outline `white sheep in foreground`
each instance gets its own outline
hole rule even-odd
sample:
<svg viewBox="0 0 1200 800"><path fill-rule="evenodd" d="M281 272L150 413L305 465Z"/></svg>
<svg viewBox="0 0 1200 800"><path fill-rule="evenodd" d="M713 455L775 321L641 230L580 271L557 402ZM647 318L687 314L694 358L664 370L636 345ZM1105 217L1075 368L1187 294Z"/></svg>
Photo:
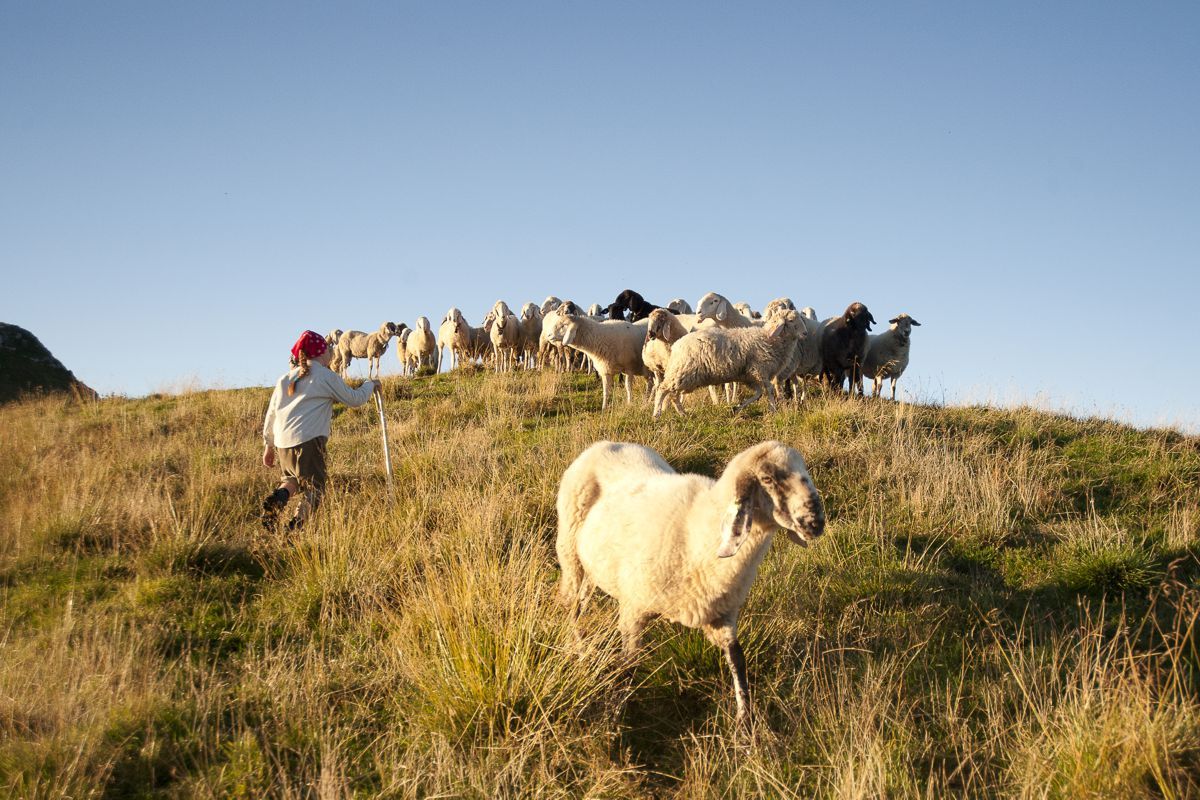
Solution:
<svg viewBox="0 0 1200 800"><path fill-rule="evenodd" d="M877 335L869 335L863 366L863 376L873 380L873 396L880 396L882 389L884 378L891 378L891 400L896 400L896 384L908 365L911 343L911 330L913 326L921 326L918 322L907 314L903 313L890 320L890 329Z"/></svg>
<svg viewBox="0 0 1200 800"><path fill-rule="evenodd" d="M672 300L667 304L666 309L676 314L694 314L692 306L687 301L682 298L677 298Z"/></svg>
<svg viewBox="0 0 1200 800"><path fill-rule="evenodd" d="M661 413L664 402L674 396L672 402L679 411L678 396L703 387L732 383L744 383L754 388L754 394L740 404L740 408L755 402L765 391L770 409L775 410L775 393L773 381L790 362L803 328L796 312L782 311L762 327L754 326L733 329L705 328L692 332L674 343L664 377L655 394L653 415L656 419Z"/></svg>
<svg viewBox="0 0 1200 800"><path fill-rule="evenodd" d="M585 449L564 472L557 495L558 531L556 549L561 568L560 597L576 621L595 586L618 601L618 625L627 654L636 653L644 627L656 616L699 630L723 652L733 679L738 725L749 724L751 705L744 656L737 637L737 619L758 569L777 530L782 529L791 541L804 545L822 535L826 521L823 504L800 453L779 441L765 441L735 455L717 480L694 474L678 474L656 451L640 445L600 441Z"/></svg>
<svg viewBox="0 0 1200 800"><path fill-rule="evenodd" d="M386 352L390 339L398 334L399 329L394 322L383 322L378 330L370 333L354 330L346 331L339 337L336 358L341 368L342 377L344 378L354 358L367 358L369 362L368 378L373 377L378 370L381 356Z"/></svg>
<svg viewBox="0 0 1200 800"><path fill-rule="evenodd" d="M436 337L431 328L431 324L428 318L420 315L414 323L414 327L405 344L406 357L413 370L413 374L423 366L433 366L435 362L435 353L437 346Z"/></svg>
<svg viewBox="0 0 1200 800"><path fill-rule="evenodd" d="M618 374L625 374L627 401L632 402L631 378L635 376L650 377L650 372L642 361L641 352L648 324L645 320L635 323L616 321L599 322L586 315L575 303L568 301L562 305L551 321L548 317L545 329L547 339L586 353L600 377L602 385L602 409L606 408L613 379Z"/></svg>

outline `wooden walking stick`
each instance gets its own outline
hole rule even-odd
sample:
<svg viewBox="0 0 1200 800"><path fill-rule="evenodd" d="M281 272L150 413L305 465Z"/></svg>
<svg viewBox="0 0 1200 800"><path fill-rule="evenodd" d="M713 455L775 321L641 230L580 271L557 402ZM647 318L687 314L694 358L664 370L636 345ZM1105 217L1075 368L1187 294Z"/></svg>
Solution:
<svg viewBox="0 0 1200 800"><path fill-rule="evenodd" d="M375 392L376 405L380 419L385 463L386 477L386 481L389 499L394 500L394 495L392 469L387 431L386 418L384 410L381 392Z"/></svg>

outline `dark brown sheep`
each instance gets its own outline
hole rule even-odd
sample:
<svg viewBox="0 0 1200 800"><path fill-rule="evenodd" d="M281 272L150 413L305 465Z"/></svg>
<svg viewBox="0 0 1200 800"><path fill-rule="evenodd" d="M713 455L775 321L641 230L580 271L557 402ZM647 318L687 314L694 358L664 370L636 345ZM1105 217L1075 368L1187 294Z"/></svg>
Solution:
<svg viewBox="0 0 1200 800"><path fill-rule="evenodd" d="M848 376L850 380L850 393L862 393L862 368L868 332L875 320L865 305L854 301L842 315L827 321L824 326L821 341L822 375L827 385L841 387Z"/></svg>

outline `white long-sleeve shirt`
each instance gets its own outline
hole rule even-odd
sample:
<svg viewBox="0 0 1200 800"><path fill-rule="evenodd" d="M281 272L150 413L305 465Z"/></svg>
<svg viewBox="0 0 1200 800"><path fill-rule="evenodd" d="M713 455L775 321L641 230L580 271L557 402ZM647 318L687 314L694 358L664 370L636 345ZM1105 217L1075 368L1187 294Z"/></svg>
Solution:
<svg viewBox="0 0 1200 800"><path fill-rule="evenodd" d="M360 406L370 399L375 381L366 381L357 389L351 388L333 371L315 361L310 363L310 373L298 381L293 395L288 396L287 387L298 372L298 368L289 371L277 381L268 406L263 428L263 439L266 446L293 447L318 437L330 435L333 404L335 400L351 407Z"/></svg>

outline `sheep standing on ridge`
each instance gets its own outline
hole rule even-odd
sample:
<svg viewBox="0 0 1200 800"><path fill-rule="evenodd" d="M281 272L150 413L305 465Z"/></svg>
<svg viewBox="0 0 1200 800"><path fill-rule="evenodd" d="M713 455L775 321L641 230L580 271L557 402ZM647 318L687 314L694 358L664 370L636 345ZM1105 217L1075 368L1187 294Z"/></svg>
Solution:
<svg viewBox="0 0 1200 800"><path fill-rule="evenodd" d="M891 400L896 401L896 382L908 366L911 341L911 330L913 326L920 326L919 322L903 312L889 321L890 327L888 331L869 337L863 364L863 375L873 381L873 397L878 397L881 393L884 378L891 378Z"/></svg>
<svg viewBox="0 0 1200 800"><path fill-rule="evenodd" d="M414 323L414 327L405 344L406 358L412 369L414 375L423 366L431 366L435 363L436 337L432 330L429 318L420 315Z"/></svg>
<svg viewBox="0 0 1200 800"><path fill-rule="evenodd" d="M821 338L822 374L828 384L840 389L848 376L850 380L849 394L862 393L862 363L865 352L868 332L875 320L865 305L854 301L841 316L823 322Z"/></svg>
<svg viewBox="0 0 1200 800"><path fill-rule="evenodd" d="M648 325L616 321L598 322L590 318L573 302L568 301L561 306L546 330L547 339L581 351L588 355L601 380L602 386L602 409L606 408L614 376L625 374L627 400L632 403L631 377L636 376L651 377L642 360L641 353Z"/></svg>
<svg viewBox="0 0 1200 800"><path fill-rule="evenodd" d="M370 333L354 330L346 331L339 337L336 358L341 368L341 374L344 379L354 358L367 358L369 362L369 378L374 377L374 373L378 372L380 358L387 349L390 339L405 327L402 322L399 327L394 322L384 322L377 331Z"/></svg>
<svg viewBox="0 0 1200 800"><path fill-rule="evenodd" d="M519 351L523 356L526 369L536 367L542 329L543 315L537 303L528 302L522 308L519 323L520 328Z"/></svg>
<svg viewBox="0 0 1200 800"><path fill-rule="evenodd" d="M490 340L496 359L496 370L501 371L509 371L515 368L515 363L521 332L519 319L511 311L506 302L499 300L493 308L494 322L489 332Z"/></svg>
<svg viewBox="0 0 1200 800"><path fill-rule="evenodd" d="M702 387L733 383L744 383L755 388L754 394L739 405L744 408L766 393L769 407L775 410L775 393L773 381L790 362L802 331L802 324L796 312L782 311L763 327L754 326L733 329L703 328L688 334L673 344L665 376L655 394L653 415L656 419L661 413L664 402L674 396L673 405L680 411L678 396Z"/></svg>
<svg viewBox="0 0 1200 800"><path fill-rule="evenodd" d="M733 458L718 480L694 474L678 474L655 450L639 445L600 441L587 448L564 472L557 496L558 531L556 549L561 568L560 597L576 621L595 586L618 601L618 625L627 654L636 653L644 627L656 616L699 630L723 652L733 680L739 726L750 722L751 703L744 656L737 637L737 619L758 569L777 530L782 529L793 542L803 545L823 535L825 520L823 504L800 453L776 440L752 446Z"/></svg>
<svg viewBox="0 0 1200 800"><path fill-rule="evenodd" d="M451 369L457 366L458 360L457 354L454 349L454 338L460 322L466 322L458 307L451 307L439 325L437 336L437 371L441 372L444 351L449 350L451 361Z"/></svg>

